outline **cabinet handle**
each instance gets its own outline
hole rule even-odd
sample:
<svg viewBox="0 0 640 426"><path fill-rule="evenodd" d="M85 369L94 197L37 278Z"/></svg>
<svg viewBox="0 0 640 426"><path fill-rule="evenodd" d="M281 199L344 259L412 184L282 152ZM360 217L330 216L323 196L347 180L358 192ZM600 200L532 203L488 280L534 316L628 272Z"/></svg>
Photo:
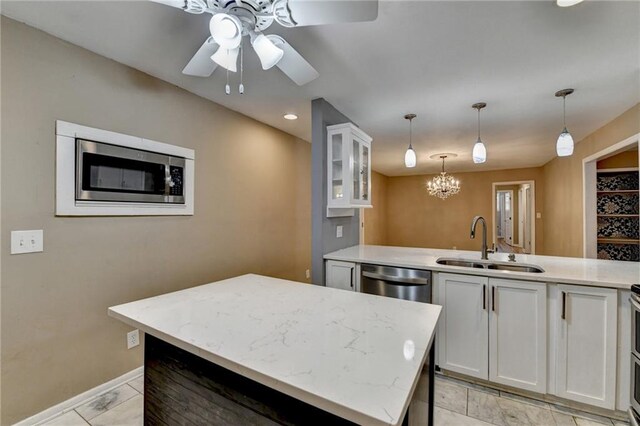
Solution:
<svg viewBox="0 0 640 426"><path fill-rule="evenodd" d="M561 315L561 319L566 320L566 292L562 291L562 306Z"/></svg>
<svg viewBox="0 0 640 426"><path fill-rule="evenodd" d="M354 269L352 266L351 270L350 279L350 287L353 288Z"/></svg>
<svg viewBox="0 0 640 426"><path fill-rule="evenodd" d="M492 298L491 302L492 306L492 311L496 312L495 311L495 286L492 286L491 291L492 289Z"/></svg>
<svg viewBox="0 0 640 426"><path fill-rule="evenodd" d="M487 309L486 308L486 285L483 285L483 310Z"/></svg>

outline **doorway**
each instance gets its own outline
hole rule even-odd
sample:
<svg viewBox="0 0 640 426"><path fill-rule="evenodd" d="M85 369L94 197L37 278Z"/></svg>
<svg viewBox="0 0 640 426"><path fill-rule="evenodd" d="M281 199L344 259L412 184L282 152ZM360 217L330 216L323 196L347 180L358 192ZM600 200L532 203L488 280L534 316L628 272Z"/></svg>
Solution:
<svg viewBox="0 0 640 426"><path fill-rule="evenodd" d="M499 252L535 254L535 248L535 186L533 181L516 181L514 182L494 182L492 191L493 223L492 232L494 245Z"/></svg>

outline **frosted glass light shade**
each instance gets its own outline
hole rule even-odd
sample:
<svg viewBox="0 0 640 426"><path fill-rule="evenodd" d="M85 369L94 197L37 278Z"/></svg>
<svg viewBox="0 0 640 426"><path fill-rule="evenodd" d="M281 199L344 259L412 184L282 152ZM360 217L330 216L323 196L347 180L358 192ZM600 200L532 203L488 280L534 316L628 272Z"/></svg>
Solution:
<svg viewBox="0 0 640 426"><path fill-rule="evenodd" d="M214 62L220 66L232 72L237 72L237 59L239 52L239 48L232 49L228 49L221 47L210 57Z"/></svg>
<svg viewBox="0 0 640 426"><path fill-rule="evenodd" d="M561 157L573 155L574 146L574 142L571 135L565 127L564 129L558 138L556 146L557 155Z"/></svg>
<svg viewBox="0 0 640 426"><path fill-rule="evenodd" d="M252 45L261 62L263 70L269 69L276 65L282 58L284 54L284 51L276 46L272 41L263 34L260 34L252 40Z"/></svg>
<svg viewBox="0 0 640 426"><path fill-rule="evenodd" d="M478 164L486 162L487 154L486 148L482 141L478 139L473 148L472 154L473 160L474 163Z"/></svg>
<svg viewBox="0 0 640 426"><path fill-rule="evenodd" d="M415 151L410 147L406 150L405 157L405 166L408 168L412 168L416 166L417 160Z"/></svg>
<svg viewBox="0 0 640 426"><path fill-rule="evenodd" d="M242 25L239 19L235 16L223 13L217 13L211 19L209 25L210 33L217 44L227 49L235 49L240 45L242 37Z"/></svg>

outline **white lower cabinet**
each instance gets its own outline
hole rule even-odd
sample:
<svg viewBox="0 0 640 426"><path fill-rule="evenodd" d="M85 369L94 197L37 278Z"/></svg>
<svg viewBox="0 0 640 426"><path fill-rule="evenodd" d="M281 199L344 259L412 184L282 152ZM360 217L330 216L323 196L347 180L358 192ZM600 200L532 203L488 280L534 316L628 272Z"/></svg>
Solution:
<svg viewBox="0 0 640 426"><path fill-rule="evenodd" d="M541 393L546 393L547 355L546 339L547 313L547 284L543 283L498 279L489 279L491 298L491 310L489 314L489 381Z"/></svg>
<svg viewBox="0 0 640 426"><path fill-rule="evenodd" d="M439 273L437 279L437 303L443 306L442 316L440 320L439 332L436 340L439 352L438 359L441 368L481 379L488 379L488 321L489 316L487 294L488 281L487 277L443 273Z"/></svg>
<svg viewBox="0 0 640 426"><path fill-rule="evenodd" d="M438 361L440 368L474 377L541 393L546 392L546 284L514 280L492 279L486 277L439 273L437 281L437 302L444 307L437 340L439 355Z"/></svg>
<svg viewBox="0 0 640 426"><path fill-rule="evenodd" d="M357 273L357 268L355 263L329 260L326 263L325 285L328 287L354 291L359 291L357 284L358 278Z"/></svg>
<svg viewBox="0 0 640 426"><path fill-rule="evenodd" d="M617 303L617 291L614 289L565 285L558 285L558 312L559 317L557 333L556 390L558 396L580 402L608 409L614 409L616 400Z"/></svg>

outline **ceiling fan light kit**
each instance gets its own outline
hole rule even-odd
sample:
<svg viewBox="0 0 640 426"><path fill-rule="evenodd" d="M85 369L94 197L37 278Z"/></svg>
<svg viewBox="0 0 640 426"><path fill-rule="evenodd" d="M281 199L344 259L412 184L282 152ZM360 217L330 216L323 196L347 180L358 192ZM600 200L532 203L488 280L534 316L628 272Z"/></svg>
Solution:
<svg viewBox="0 0 640 426"><path fill-rule="evenodd" d="M263 34L252 35L251 43L260 60L263 70L268 70L277 64L282 58L284 54L284 51L276 46L271 39Z"/></svg>
<svg viewBox="0 0 640 426"><path fill-rule="evenodd" d="M486 162L487 156L487 151L485 146L481 139L480 132L480 110L486 107L487 104L483 102L472 104L472 108L476 109L478 114L478 131L477 140L473 148L472 153L473 163L480 164Z"/></svg>
<svg viewBox="0 0 640 426"><path fill-rule="evenodd" d="M347 22L374 21L378 14L378 0L339 1L277 0L151 0L151 1L177 8L192 14L210 13L212 17L209 24L210 35L182 71L186 75L201 77L209 77L219 65L227 70L227 82L225 93L230 94L228 72L236 72L238 54L245 36L250 37L252 46L260 60L263 70L267 70L277 65L280 70L299 86L304 85L319 77L319 73L287 42L279 35L264 35L263 31L270 27L274 22L286 28ZM240 94L244 92L244 86L241 80L239 87Z"/></svg>
<svg viewBox="0 0 640 426"><path fill-rule="evenodd" d="M558 156L562 157L566 156L570 156L573 154L574 146L574 142L572 136L567 129L566 124L566 96L571 95L575 90L570 88L561 90L555 93L556 97L563 97L563 129L558 138L556 144L556 151Z"/></svg>

